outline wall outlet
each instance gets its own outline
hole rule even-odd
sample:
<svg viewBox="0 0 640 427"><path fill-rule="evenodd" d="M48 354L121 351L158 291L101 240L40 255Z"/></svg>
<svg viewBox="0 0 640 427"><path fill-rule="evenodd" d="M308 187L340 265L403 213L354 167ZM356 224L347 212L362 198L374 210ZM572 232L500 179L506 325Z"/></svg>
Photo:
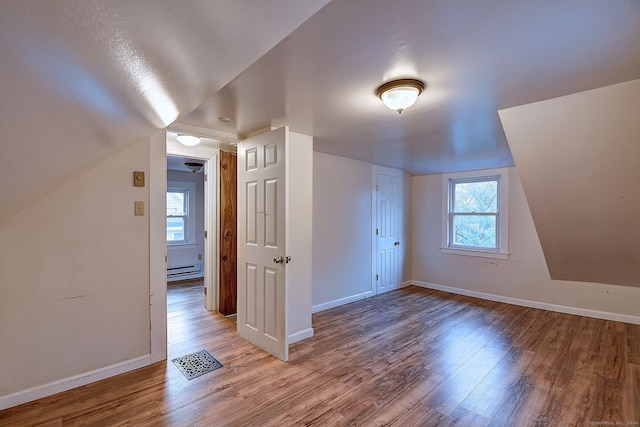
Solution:
<svg viewBox="0 0 640 427"><path fill-rule="evenodd" d="M144 201L135 201L134 204L134 215L137 216L144 216Z"/></svg>

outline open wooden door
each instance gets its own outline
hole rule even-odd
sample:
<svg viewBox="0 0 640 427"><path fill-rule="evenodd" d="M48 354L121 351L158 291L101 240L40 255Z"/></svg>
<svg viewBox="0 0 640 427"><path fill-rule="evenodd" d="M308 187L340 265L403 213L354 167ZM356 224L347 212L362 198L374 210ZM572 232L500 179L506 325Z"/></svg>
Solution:
<svg viewBox="0 0 640 427"><path fill-rule="evenodd" d="M237 157L235 153L220 151L220 283L219 312L225 315L232 315L237 313L237 166Z"/></svg>
<svg viewBox="0 0 640 427"><path fill-rule="evenodd" d="M237 329L243 338L284 361L288 360L287 319L285 268L287 260L285 226L285 145L288 134L288 128L282 128L241 141L238 146L238 297Z"/></svg>

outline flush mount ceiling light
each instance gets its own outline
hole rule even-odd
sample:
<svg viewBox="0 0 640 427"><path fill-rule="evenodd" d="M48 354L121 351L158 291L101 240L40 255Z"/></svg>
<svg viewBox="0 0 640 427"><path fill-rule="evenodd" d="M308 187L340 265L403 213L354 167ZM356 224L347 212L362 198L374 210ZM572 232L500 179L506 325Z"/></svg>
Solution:
<svg viewBox="0 0 640 427"><path fill-rule="evenodd" d="M414 104L419 96L425 88L424 82L416 79L400 79L388 82L382 85L376 90L376 94L382 101L386 107L399 113L400 113Z"/></svg>
<svg viewBox="0 0 640 427"><path fill-rule="evenodd" d="M198 172L203 166L203 164L202 163L190 162L184 162L185 166L191 170L194 173Z"/></svg>
<svg viewBox="0 0 640 427"><path fill-rule="evenodd" d="M178 135L177 138L178 142L186 146L194 146L198 145L201 141L202 140L198 137L189 135Z"/></svg>

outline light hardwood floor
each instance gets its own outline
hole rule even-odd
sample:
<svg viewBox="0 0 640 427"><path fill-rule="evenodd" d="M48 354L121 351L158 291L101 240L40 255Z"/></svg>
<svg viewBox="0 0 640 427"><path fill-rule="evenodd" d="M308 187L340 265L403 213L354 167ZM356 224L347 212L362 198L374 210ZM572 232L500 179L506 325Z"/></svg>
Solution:
<svg viewBox="0 0 640 427"><path fill-rule="evenodd" d="M289 363L283 363L239 338L231 321L202 309L202 286L169 287L169 360L204 348L225 365L221 369L187 381L170 360L1 412L0 426L44 425L225 426L354 425L443 426L584 426L640 426L640 326L548 312L411 287L315 314L313 320L316 337L291 346Z"/></svg>

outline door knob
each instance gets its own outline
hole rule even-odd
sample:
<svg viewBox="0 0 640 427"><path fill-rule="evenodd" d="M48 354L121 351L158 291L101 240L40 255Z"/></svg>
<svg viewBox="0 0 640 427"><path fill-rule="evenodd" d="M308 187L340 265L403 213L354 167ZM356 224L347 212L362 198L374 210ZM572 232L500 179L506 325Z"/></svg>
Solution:
<svg viewBox="0 0 640 427"><path fill-rule="evenodd" d="M398 242L397 240L394 244L394 246L399 246L400 244L399 240Z"/></svg>
<svg viewBox="0 0 640 427"><path fill-rule="evenodd" d="M279 256L273 259L274 264L275 263L279 264L284 262L284 258L281 256Z"/></svg>

